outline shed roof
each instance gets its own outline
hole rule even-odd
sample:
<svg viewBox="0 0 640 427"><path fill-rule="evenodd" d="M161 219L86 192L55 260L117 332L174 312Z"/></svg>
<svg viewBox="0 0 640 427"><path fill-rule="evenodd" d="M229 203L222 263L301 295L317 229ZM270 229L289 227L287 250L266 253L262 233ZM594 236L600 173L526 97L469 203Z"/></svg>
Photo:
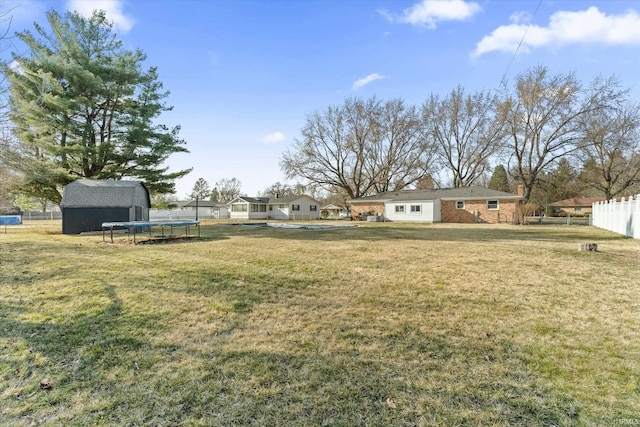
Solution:
<svg viewBox="0 0 640 427"><path fill-rule="evenodd" d="M146 193L147 203L149 203L149 195L148 190L142 181L99 180L87 179L79 179L65 186L61 203L61 207L129 207L135 205L135 198L136 188L142 187Z"/></svg>
<svg viewBox="0 0 640 427"><path fill-rule="evenodd" d="M394 201L398 202L405 201L432 200L440 199L443 200L461 200L484 199L522 199L523 197L512 193L504 192L476 186L474 187L466 187L438 189L412 190L389 191L370 196L349 200L348 203L353 203L379 201Z"/></svg>

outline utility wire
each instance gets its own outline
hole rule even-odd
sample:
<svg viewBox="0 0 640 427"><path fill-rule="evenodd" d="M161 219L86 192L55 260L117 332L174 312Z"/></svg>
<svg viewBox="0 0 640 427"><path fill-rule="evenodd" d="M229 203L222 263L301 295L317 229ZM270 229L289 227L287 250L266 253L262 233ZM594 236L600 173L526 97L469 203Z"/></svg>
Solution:
<svg viewBox="0 0 640 427"><path fill-rule="evenodd" d="M515 58L525 39L527 34L528 30L533 22L541 6L542 0L539 0L530 22L526 27L521 39L513 54L511 59L505 71L501 80L501 85L505 84L506 77Z"/></svg>

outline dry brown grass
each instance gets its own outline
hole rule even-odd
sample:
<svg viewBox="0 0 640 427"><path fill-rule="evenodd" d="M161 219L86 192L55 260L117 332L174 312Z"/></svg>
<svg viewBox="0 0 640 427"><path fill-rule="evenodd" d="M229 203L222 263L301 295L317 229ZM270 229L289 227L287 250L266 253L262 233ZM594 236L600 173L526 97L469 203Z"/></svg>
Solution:
<svg viewBox="0 0 640 427"><path fill-rule="evenodd" d="M607 425L640 417L640 281L637 274L640 243L593 228L383 224L368 223L351 230L305 231L210 225L203 228L203 239L156 245L104 245L101 236L76 237L58 235L59 223L52 227L12 228L0 237L0 322L0 423L14 424L261 425ZM577 242L598 242L598 253L577 252ZM41 389L41 380L49 380L52 389Z"/></svg>

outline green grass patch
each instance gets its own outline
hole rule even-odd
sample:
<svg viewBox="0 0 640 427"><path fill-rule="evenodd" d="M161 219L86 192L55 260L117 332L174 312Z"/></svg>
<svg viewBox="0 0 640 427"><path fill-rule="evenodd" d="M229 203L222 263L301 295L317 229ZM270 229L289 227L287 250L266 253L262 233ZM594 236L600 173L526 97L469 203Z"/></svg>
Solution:
<svg viewBox="0 0 640 427"><path fill-rule="evenodd" d="M66 236L59 234L60 222L29 222L0 235L0 425L316 425L320 426L453 425L543 426L554 425L611 425L640 417L640 282L637 278L640 242L588 227L530 227L471 225L360 224L354 229L312 231L238 227L214 224L202 227L202 238L147 245L103 243L102 236ZM577 242L598 242L598 253L577 252Z"/></svg>

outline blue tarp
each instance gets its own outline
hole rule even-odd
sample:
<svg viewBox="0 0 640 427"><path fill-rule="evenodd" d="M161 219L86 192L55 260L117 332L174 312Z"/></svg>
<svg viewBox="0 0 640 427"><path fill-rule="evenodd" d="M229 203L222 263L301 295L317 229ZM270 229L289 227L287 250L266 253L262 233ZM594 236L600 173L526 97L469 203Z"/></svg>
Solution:
<svg viewBox="0 0 640 427"><path fill-rule="evenodd" d="M21 220L21 216L19 215L1 215L0 218L0 225L19 225L22 223Z"/></svg>

